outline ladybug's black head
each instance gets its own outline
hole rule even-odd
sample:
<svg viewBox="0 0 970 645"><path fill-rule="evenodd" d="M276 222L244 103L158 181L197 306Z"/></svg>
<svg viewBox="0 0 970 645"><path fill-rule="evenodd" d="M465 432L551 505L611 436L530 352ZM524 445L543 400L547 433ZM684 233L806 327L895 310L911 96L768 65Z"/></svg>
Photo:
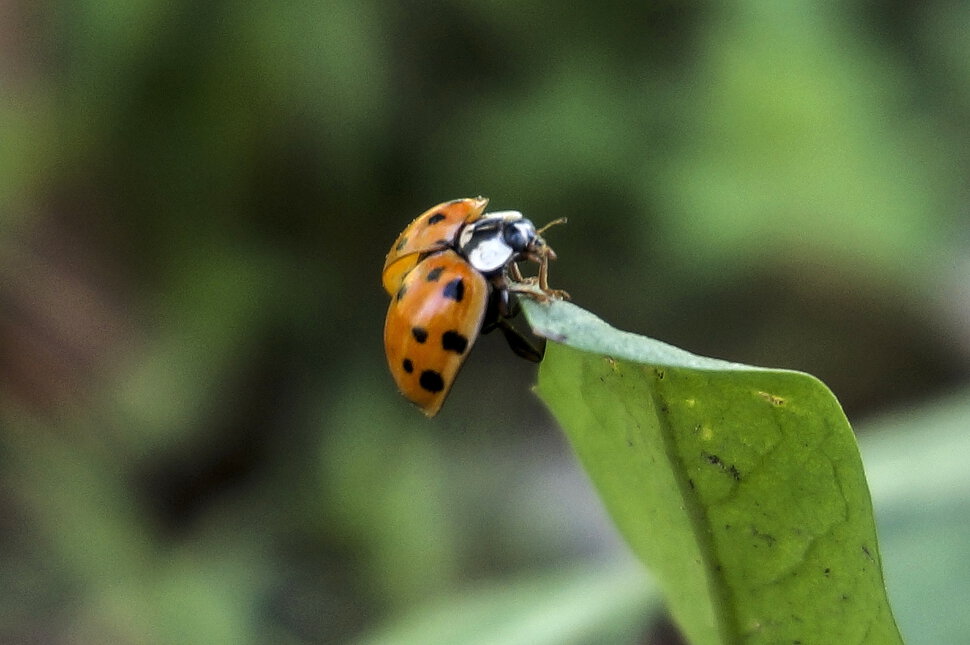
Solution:
<svg viewBox="0 0 970 645"><path fill-rule="evenodd" d="M536 228L530 220L524 218L519 220L505 223L503 234L503 238L505 242L511 249L517 253L523 253L531 249L534 245L537 238Z"/></svg>
<svg viewBox="0 0 970 645"><path fill-rule="evenodd" d="M537 248L536 241L540 239L533 224L517 211L505 211L487 214L465 226L459 235L457 243L457 250L474 268L486 275L495 275L505 270L511 263L532 255Z"/></svg>

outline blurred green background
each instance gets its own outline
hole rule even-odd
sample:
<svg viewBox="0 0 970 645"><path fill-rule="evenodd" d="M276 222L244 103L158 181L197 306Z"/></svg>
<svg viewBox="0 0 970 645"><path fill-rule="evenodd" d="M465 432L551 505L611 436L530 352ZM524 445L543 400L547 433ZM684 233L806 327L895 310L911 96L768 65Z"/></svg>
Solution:
<svg viewBox="0 0 970 645"><path fill-rule="evenodd" d="M567 216L546 238L559 254L550 282L613 324L713 357L813 372L833 388L854 423L906 409L883 443L885 481L905 481L907 441L920 446L939 394L953 392L941 456L968 427L970 364L970 4L948 1L582 3L335 0L284 3L160 0L8 0L0 8L0 643L345 643L423 607L452 602L485 587L513 589L516 603L533 603L548 575L602 565L635 570L545 410L530 391L536 368L512 356L499 337L482 337L439 418L429 421L397 394L383 360L381 332L386 303L378 275L388 246L414 215L443 200L485 194L494 209L520 209L538 224ZM894 513L873 486L890 591L904 635L915 643L944 612L970 630L959 593L933 579L967 569L970 483L963 478ZM677 635L645 606L617 642L672 643ZM917 515L945 497L947 526ZM931 454L912 477L939 469ZM937 570L919 562L939 551Z"/></svg>

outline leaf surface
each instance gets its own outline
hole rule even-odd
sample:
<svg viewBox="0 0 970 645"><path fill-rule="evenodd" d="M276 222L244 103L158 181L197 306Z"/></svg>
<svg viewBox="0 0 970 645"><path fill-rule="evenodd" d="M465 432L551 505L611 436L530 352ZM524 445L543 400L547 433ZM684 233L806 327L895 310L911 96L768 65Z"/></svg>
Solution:
<svg viewBox="0 0 970 645"><path fill-rule="evenodd" d="M538 394L556 417L621 534L658 580L673 615L690 642L700 644L747 643L901 643L886 597L868 489L855 438L838 401L821 381L801 372L757 368L698 356L654 340L614 329L587 311L566 302L539 303L523 298L523 309L535 332L551 340L539 373Z"/></svg>

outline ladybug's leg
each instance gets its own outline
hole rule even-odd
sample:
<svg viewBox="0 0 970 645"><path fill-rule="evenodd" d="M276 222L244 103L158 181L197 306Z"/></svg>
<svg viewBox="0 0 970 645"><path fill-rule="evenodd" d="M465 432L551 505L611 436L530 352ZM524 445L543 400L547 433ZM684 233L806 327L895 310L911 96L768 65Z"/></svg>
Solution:
<svg viewBox="0 0 970 645"><path fill-rule="evenodd" d="M569 294L563 290L551 289L548 283L548 270L549 254L542 254L539 259L538 286L542 293L553 299L561 299L570 300Z"/></svg>
<svg viewBox="0 0 970 645"><path fill-rule="evenodd" d="M496 322L496 326L500 329L513 352L524 359L537 363L541 361L544 354L545 346L545 340L540 338L538 346L534 345L530 340L517 329L509 323L506 318L499 318Z"/></svg>
<svg viewBox="0 0 970 645"><path fill-rule="evenodd" d="M543 253L531 256L527 259L537 262L539 266L539 273L537 277L523 277L516 263L511 263L508 269L509 277L500 276L492 281L497 290L505 290L511 292L520 293L542 302L552 299L570 299L569 294L563 290L551 289L548 284L548 262L551 257L555 257L551 250L546 246Z"/></svg>
<svg viewBox="0 0 970 645"><path fill-rule="evenodd" d="M513 262L509 265L508 272L514 284L505 287L512 291L521 293L540 301L546 301L550 299L570 300L569 294L563 290L551 289L548 283L548 264L551 259L556 259L556 253L538 236L552 226L564 223L568 220L563 217L550 222L536 231L538 243L530 252L519 257L536 262L539 266L538 277L523 278L517 264ZM538 291L534 288L538 287Z"/></svg>
<svg viewBox="0 0 970 645"><path fill-rule="evenodd" d="M492 289L483 326L489 326L488 332L494 328L496 323L496 319L504 317L508 318L512 317L518 313L518 309L516 304L512 299L510 294L514 287L504 275L500 274L491 278Z"/></svg>
<svg viewBox="0 0 970 645"><path fill-rule="evenodd" d="M510 323L508 319L515 316L518 312L517 303L507 288L495 288L492 292L482 328L481 333L486 334L496 329L500 330L514 353L521 357L534 362L540 362L544 353L545 343L544 339L538 338L538 346Z"/></svg>
<svg viewBox="0 0 970 645"><path fill-rule="evenodd" d="M549 261L548 254L544 254L540 257L538 279L539 288L544 292L549 292L550 290L548 283L548 267Z"/></svg>

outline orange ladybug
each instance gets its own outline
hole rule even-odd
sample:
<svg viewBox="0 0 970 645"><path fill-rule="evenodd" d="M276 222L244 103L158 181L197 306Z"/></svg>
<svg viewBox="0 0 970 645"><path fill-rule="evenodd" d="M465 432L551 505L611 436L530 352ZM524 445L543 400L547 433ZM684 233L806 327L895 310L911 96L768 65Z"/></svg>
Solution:
<svg viewBox="0 0 970 645"><path fill-rule="evenodd" d="M526 292L530 297L549 298L569 297L562 291L549 289L547 281L548 261L557 257L540 235L547 227L565 220L557 220L539 230L518 211L483 213L489 200L480 197L454 200L437 205L421 214L400 234L387 255L382 276L383 286L391 298L384 329L384 343L389 368L401 392L431 418L439 411L463 363L480 332L501 329L515 352L531 360L539 361L542 355L506 321L514 313L511 292ZM539 266L538 278L524 279L515 263L522 260L537 262ZM539 292L522 287L537 281Z"/></svg>

